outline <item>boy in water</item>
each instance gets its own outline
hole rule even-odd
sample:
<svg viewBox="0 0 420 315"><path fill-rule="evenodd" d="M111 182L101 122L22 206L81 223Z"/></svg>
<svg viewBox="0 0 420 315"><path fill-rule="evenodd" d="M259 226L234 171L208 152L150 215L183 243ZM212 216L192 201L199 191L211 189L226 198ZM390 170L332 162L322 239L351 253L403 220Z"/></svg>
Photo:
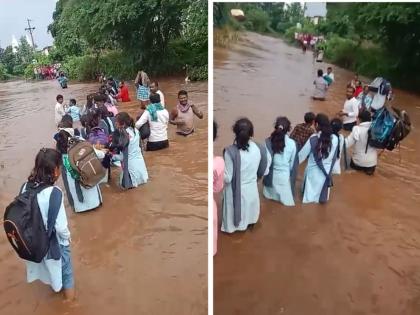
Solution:
<svg viewBox="0 0 420 315"><path fill-rule="evenodd" d="M74 99L70 99L70 106L64 111L67 113L72 117L73 123L74 128L79 128L81 127L80 118L80 110L78 106L76 104L76 100Z"/></svg>
<svg viewBox="0 0 420 315"><path fill-rule="evenodd" d="M150 87L151 93L155 93L160 95L160 102L163 107L165 107L165 102L164 95L159 88L159 86L158 81L152 81L150 85Z"/></svg>
<svg viewBox="0 0 420 315"><path fill-rule="evenodd" d="M298 149L302 148L303 146L309 138L315 131L314 129L315 115L313 112L309 112L304 115L304 121L306 122L296 125L295 127L291 133L290 136L291 139L295 140L298 146Z"/></svg>
<svg viewBox="0 0 420 315"><path fill-rule="evenodd" d="M177 133L184 136L188 136L194 132L194 115L196 115L199 119L203 119L204 115L195 105L188 102L188 94L186 90L182 90L178 92L178 103L176 108L172 112L170 118L170 123L177 126Z"/></svg>
<svg viewBox="0 0 420 315"><path fill-rule="evenodd" d="M55 106L55 124L58 125L65 114L65 108L63 102L64 100L63 95L59 95L61 94L57 95L56 100L57 102Z"/></svg>

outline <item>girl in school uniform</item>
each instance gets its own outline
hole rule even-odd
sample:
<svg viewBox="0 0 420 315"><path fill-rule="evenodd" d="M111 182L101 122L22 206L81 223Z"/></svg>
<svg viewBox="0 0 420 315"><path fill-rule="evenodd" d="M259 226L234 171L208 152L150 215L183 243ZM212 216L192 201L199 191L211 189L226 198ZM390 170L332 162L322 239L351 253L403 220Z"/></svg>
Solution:
<svg viewBox="0 0 420 315"><path fill-rule="evenodd" d="M315 119L315 125L317 133L311 136L300 151L299 154L299 163L301 163L307 159L309 160L305 170L303 190L303 203L326 203L329 198L330 187L332 186L332 179L331 175L333 166L336 160L338 144L338 139L332 132L331 126L328 117L324 114L318 114Z"/></svg>
<svg viewBox="0 0 420 315"><path fill-rule="evenodd" d="M251 140L253 136L253 126L251 121L246 118L238 120L233 127L235 138L234 144L226 148L224 153L225 167L224 175L225 189L224 187L222 231L229 233L246 230L248 226L257 223L260 211L260 202L257 183L257 179L268 173L268 168L270 156L267 156L265 149L261 147Z"/></svg>
<svg viewBox="0 0 420 315"><path fill-rule="evenodd" d="M64 185L69 203L75 212L82 212L96 209L102 205L102 197L99 184L94 187L88 189L82 186L79 181L79 174L73 170L68 159L68 142L69 138L74 136L71 132L71 130L60 130L56 137L56 149L61 153L62 165L62 173ZM101 150L95 150L98 158L102 159L106 156Z"/></svg>
<svg viewBox="0 0 420 315"><path fill-rule="evenodd" d="M338 141L338 147L337 152L336 159L332 172L333 175L340 175L341 173L341 158L344 153L344 158L346 157L345 154L345 146L344 148L345 143L344 136L339 132L342 130L343 126L341 119L337 118L335 118L331 120L331 126L333 134L337 137Z"/></svg>
<svg viewBox="0 0 420 315"><path fill-rule="evenodd" d="M295 206L293 194L298 163L297 152L297 146L294 140L288 137L288 133L290 130L290 121L285 117L278 117L275 123L275 128L270 137L266 139L265 146L266 146L267 154L273 158L270 166L268 175L264 177L263 184L263 194L267 199L271 199L282 203L287 206Z"/></svg>
<svg viewBox="0 0 420 315"><path fill-rule="evenodd" d="M135 127L133 119L125 112L121 112L116 117L116 126L120 134L126 137L128 137L126 145L121 149L120 153L113 156L113 160L121 161L122 167L122 171L119 183L123 189L130 189L146 183L148 179L148 174L146 166L140 147L140 136L139 132Z"/></svg>
<svg viewBox="0 0 420 315"><path fill-rule="evenodd" d="M43 148L38 153L35 160L35 165L27 181L22 188L22 192L31 187L38 185L46 185L46 187L37 194L37 199L40 210L46 229L47 225L50 199L59 205L57 217L54 226L55 239L50 245L50 250L40 263L26 261L27 275L27 281L30 283L36 280L39 280L48 285L56 292L62 292L66 300L72 300L75 298L74 285L74 280L70 244L71 241L69 228L63 201L63 195L61 189L55 184L60 175L61 157L60 153L53 149L47 149Z"/></svg>

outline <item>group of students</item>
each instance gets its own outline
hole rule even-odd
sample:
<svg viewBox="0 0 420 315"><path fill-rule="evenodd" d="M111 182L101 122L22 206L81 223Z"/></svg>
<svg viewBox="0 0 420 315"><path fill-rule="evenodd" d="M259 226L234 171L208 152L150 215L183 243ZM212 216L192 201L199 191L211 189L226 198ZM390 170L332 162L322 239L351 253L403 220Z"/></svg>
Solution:
<svg viewBox="0 0 420 315"><path fill-rule="evenodd" d="M252 122L246 118L239 119L233 126L235 136L233 144L225 148L223 157L214 157L213 188L215 193L223 192L221 231L229 233L245 230L259 221L260 201L258 189L258 178L263 180L263 197L276 201L286 206L295 206L297 195L295 187L298 165L307 160L301 192L303 203L326 203L329 199L333 176L341 174L342 162L347 170L348 167L372 176L376 169L378 154L377 149L369 145L368 133L375 110L370 106L372 98L368 89L356 94L351 81L347 88L347 99L342 110L332 119L322 113L316 115L311 112L305 114L303 123L296 125L292 131L289 118L283 116L276 119L273 132L266 138L264 144L259 144L253 141L254 129ZM214 255L217 250L217 233L218 227L216 203L214 199ZM214 139L217 135L217 124L213 123Z"/></svg>
<svg viewBox="0 0 420 315"><path fill-rule="evenodd" d="M127 112L119 112L114 101L127 99L128 93L124 92L124 82L121 82L119 91L111 78L97 93L87 95L87 104L82 109L77 105L75 99L71 99L68 107L64 105L63 95L56 96L55 120L58 130L54 136L56 148L42 148L36 155L34 167L27 181L20 190L20 194L30 191L35 192L38 207L46 227L51 225L52 199L59 209L52 230L60 248L57 255L51 255L52 248L40 263L26 260L28 282L39 280L51 286L55 292L62 291L67 300L74 299L74 280L70 247L70 236L62 192L56 183L61 174L69 203L75 212L82 212L95 209L101 206L103 202L100 185L108 181L111 171L107 172L104 178L92 187L85 187L82 176L72 166L70 159L70 149L73 143L80 141L87 144L95 153L104 168L110 170L110 166L118 166L122 169L119 179L119 184L122 189L130 189L148 182L148 173L141 147L141 129L143 125L150 124L150 133L148 137L147 150L153 151L169 147L167 132L168 121L177 126L177 133L186 136L194 132L193 115L203 119L203 114L197 107L189 102L187 91L181 90L178 94L178 103L170 115L162 103L163 93L159 91L157 80L150 84L143 81L136 87L147 86L148 101L142 98L141 108L137 123Z"/></svg>

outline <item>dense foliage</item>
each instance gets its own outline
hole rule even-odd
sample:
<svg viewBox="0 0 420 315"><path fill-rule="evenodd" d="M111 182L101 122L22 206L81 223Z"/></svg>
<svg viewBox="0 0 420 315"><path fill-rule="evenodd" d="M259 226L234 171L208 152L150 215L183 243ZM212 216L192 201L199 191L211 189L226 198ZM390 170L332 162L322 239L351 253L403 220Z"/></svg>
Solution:
<svg viewBox="0 0 420 315"><path fill-rule="evenodd" d="M285 5L281 3L242 3L214 4L214 17L215 25L218 29L230 23L229 10L233 8L240 8L245 12L246 20L242 25L245 29L262 33L283 34L290 42L294 42L294 32L301 32L327 36L325 56L331 62L358 72L364 75L373 77L380 75L389 78L393 85L408 88L416 91L420 90L420 28L420 3L360 3L354 2L352 3L327 3L327 17L317 25L312 24L309 20L304 17L304 9L298 2ZM296 27L297 23L301 23L301 29Z"/></svg>
<svg viewBox="0 0 420 315"><path fill-rule="evenodd" d="M207 80L208 33L207 28L207 0L147 0L143 1L133 0L58 0L53 15L53 23L47 27L54 39L55 48L49 55L49 62L61 62L71 78L82 80L94 79L98 72L126 79L132 78L141 68L152 75L161 75L185 73L192 79ZM30 65L33 58L38 60L41 56L36 54L28 44L21 41L17 54L13 54L11 47L7 47L0 60L9 74L21 75L25 72L29 75L34 66Z"/></svg>

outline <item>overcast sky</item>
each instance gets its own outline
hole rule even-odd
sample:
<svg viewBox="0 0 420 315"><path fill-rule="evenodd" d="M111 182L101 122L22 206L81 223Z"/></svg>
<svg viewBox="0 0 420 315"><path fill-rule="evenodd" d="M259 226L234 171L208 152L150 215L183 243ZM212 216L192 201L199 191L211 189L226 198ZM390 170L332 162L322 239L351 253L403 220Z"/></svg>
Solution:
<svg viewBox="0 0 420 315"><path fill-rule="evenodd" d="M0 46L4 48L12 43L12 36L14 35L18 41L22 35L30 34L25 29L27 27L27 18L32 20L31 25L36 28L33 32L35 44L40 48L47 46L52 45L53 41L52 37L47 31L47 27L52 21L52 15L55 9L56 0L0 0Z"/></svg>

